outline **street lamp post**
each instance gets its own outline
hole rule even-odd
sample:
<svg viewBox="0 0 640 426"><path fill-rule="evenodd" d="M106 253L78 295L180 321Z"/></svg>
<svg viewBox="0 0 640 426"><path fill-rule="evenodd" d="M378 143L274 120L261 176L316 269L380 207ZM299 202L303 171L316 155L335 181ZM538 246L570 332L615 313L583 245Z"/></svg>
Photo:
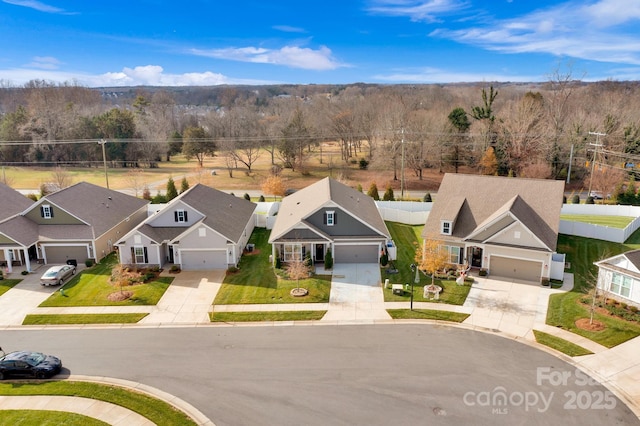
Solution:
<svg viewBox="0 0 640 426"><path fill-rule="evenodd" d="M109 189L109 185L107 168L106 157L106 149L105 151L106 140L102 139L97 143L102 146L102 150L103 162L105 177L106 185L107 189Z"/></svg>

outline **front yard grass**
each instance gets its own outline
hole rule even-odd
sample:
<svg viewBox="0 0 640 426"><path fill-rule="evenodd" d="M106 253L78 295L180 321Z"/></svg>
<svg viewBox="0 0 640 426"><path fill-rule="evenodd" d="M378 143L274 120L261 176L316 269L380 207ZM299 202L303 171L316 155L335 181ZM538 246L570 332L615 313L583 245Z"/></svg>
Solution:
<svg viewBox="0 0 640 426"><path fill-rule="evenodd" d="M279 278L275 275L273 267L269 261L271 250L268 240L270 231L263 228L255 228L248 242L255 245L254 252L243 255L241 259L238 272L227 274L213 304L262 304L285 303L325 303L329 301L329 297L331 285L331 275L319 275L300 280L299 286L308 290L309 294L303 297L294 297L290 295L290 291L299 285L296 281Z"/></svg>
<svg viewBox="0 0 640 426"><path fill-rule="evenodd" d="M416 245L422 244L421 234L423 229L423 225L408 225L395 222L385 222L397 247L397 260L393 262L393 266L398 272L390 275L387 270L391 265L381 269L382 282L388 279L391 284L409 284L409 290L405 290L403 295L394 295L391 289L383 289L385 302L410 301L411 291L411 284L415 279L415 272L411 271L410 265L415 262ZM414 284L414 301L419 302L427 301L457 305L463 305L472 286L466 284L461 286L456 284L455 280L444 280L436 279L435 284L443 288L439 300L429 300L423 298L423 286L431 284L431 277L420 274L420 284Z"/></svg>
<svg viewBox="0 0 640 426"><path fill-rule="evenodd" d="M21 279L2 279L4 280L0 280L0 296L7 292L9 290L22 281Z"/></svg>
<svg viewBox="0 0 640 426"><path fill-rule="evenodd" d="M447 321L461 323L469 317L469 314L446 311L422 309L416 309L412 310L406 309L388 309L387 311L393 319L425 319Z"/></svg>
<svg viewBox="0 0 640 426"><path fill-rule="evenodd" d="M83 271L63 286L60 291L56 291L39 306L44 307L93 306L121 306L156 305L173 280L173 277L160 277L147 283L123 287L122 291L130 291L134 294L128 299L120 301L109 301L108 296L113 293L120 291L120 288L109 283L111 272L117 261L115 254L111 254L97 264Z"/></svg>
<svg viewBox="0 0 640 426"><path fill-rule="evenodd" d="M129 313L127 314L35 314L27 315L23 321L23 325L57 325L80 324L113 324L136 323L149 314L145 313Z"/></svg>
<svg viewBox="0 0 640 426"><path fill-rule="evenodd" d="M592 354L593 352L573 343L547 333L533 329L533 332L537 342L544 345L561 352L572 357Z"/></svg>
<svg viewBox="0 0 640 426"><path fill-rule="evenodd" d="M2 410L2 418L0 425L27 425L50 426L57 426L61 425L68 426L108 426L109 424L94 418L75 413L70 412L43 410Z"/></svg>
<svg viewBox="0 0 640 426"><path fill-rule="evenodd" d="M278 311L240 312L214 312L210 313L210 318L212 322L252 322L275 321L287 321L320 320L326 314L326 310L319 310L317 311Z"/></svg>
<svg viewBox="0 0 640 426"><path fill-rule="evenodd" d="M116 386L94 383L64 380L66 381L59 381L31 382L25 381L13 382L9 381L0 383L0 395L58 395L82 397L113 403L133 411L145 417L157 425L165 426L192 426L197 424L184 413L177 410L169 404L163 401L139 392L132 391Z"/></svg>
<svg viewBox="0 0 640 426"><path fill-rule="evenodd" d="M559 327L590 339L602 345L610 348L640 335L640 324L609 316L595 313L593 317L607 326L603 331L589 331L578 328L575 323L578 319L589 318L589 309L578 302L595 282L597 275L597 268L592 262L640 247L640 232L636 231L624 244L615 243L601 240L565 235L559 235L557 251L567 255L566 261L570 264L569 272L574 273L574 289L569 292L550 296L546 324Z"/></svg>

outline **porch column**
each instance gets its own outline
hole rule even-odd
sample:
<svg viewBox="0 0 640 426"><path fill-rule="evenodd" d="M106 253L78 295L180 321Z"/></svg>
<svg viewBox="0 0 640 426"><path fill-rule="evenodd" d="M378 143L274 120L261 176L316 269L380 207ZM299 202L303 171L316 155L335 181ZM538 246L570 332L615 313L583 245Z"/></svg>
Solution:
<svg viewBox="0 0 640 426"><path fill-rule="evenodd" d="M272 247L272 256L272 266L275 265L276 259L276 252L275 243L271 245Z"/></svg>
<svg viewBox="0 0 640 426"><path fill-rule="evenodd" d="M30 261L28 253L28 249L25 248L21 249L21 250L24 256L25 262L25 267L28 272L32 272L30 264Z"/></svg>
<svg viewBox="0 0 640 426"><path fill-rule="evenodd" d="M12 257L10 253L11 251L11 249L5 249L4 252L4 257L7 264L7 271L8 273L12 273L13 272L12 263Z"/></svg>

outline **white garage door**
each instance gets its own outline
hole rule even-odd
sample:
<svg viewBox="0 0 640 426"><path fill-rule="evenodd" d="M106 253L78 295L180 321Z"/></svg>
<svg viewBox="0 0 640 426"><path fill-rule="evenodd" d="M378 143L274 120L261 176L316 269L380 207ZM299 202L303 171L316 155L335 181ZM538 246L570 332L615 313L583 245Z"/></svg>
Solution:
<svg viewBox="0 0 640 426"><path fill-rule="evenodd" d="M536 282L540 282L541 276L542 263L541 262L516 259L497 256L491 256L490 269L490 274L493 276L509 278Z"/></svg>
<svg viewBox="0 0 640 426"><path fill-rule="evenodd" d="M377 245L335 245L334 262L337 263L378 263L378 250L379 246Z"/></svg>
<svg viewBox="0 0 640 426"><path fill-rule="evenodd" d="M227 268L226 251L212 251L181 251L182 269L185 270L202 270L225 269Z"/></svg>

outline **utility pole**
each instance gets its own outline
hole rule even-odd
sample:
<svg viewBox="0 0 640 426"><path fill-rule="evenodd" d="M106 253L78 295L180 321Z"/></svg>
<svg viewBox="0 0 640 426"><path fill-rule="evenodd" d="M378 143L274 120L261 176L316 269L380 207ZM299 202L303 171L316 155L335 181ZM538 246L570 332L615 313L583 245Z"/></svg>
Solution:
<svg viewBox="0 0 640 426"><path fill-rule="evenodd" d="M589 135L595 135L596 137L596 143L594 144L590 143L590 145L594 146L594 150L593 159L591 166L591 170L589 182L589 188L588 192L587 197L591 196L591 193L593 178L595 162L596 161L598 148L602 146L603 145L599 143L599 139L601 136L603 137L607 135L605 133L593 132L588 132ZM603 194L604 198L605 194Z"/></svg>
<svg viewBox="0 0 640 426"><path fill-rule="evenodd" d="M402 136L401 141L401 199L404 199L404 179L405 175L404 170L405 156L404 135L404 128L402 128L401 132Z"/></svg>
<svg viewBox="0 0 640 426"><path fill-rule="evenodd" d="M105 151L106 140L102 139L98 142L102 147L103 163L105 176L106 184L107 189L109 189L109 185L107 168L106 157L106 149Z"/></svg>
<svg viewBox="0 0 640 426"><path fill-rule="evenodd" d="M574 144L571 145L570 155L570 159L568 167L568 172L566 180L567 185L568 184L570 183L571 171L573 159L573 156Z"/></svg>

